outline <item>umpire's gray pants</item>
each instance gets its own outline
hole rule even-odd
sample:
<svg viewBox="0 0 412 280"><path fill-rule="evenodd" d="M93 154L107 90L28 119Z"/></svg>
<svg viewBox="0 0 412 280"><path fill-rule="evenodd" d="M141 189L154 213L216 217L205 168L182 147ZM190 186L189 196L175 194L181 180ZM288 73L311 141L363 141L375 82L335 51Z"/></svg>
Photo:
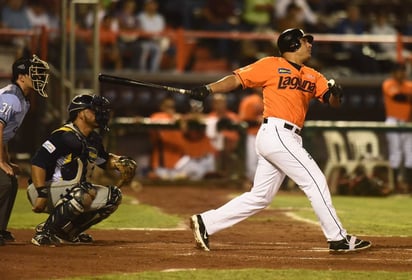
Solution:
<svg viewBox="0 0 412 280"><path fill-rule="evenodd" d="M18 187L17 178L14 176L7 175L4 171L0 169L0 230L7 230L7 228L16 197Z"/></svg>

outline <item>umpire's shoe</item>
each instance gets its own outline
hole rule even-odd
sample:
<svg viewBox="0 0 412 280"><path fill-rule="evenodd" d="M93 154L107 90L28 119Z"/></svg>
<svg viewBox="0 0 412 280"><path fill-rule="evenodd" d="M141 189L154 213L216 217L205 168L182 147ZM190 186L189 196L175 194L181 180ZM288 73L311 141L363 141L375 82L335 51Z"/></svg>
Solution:
<svg viewBox="0 0 412 280"><path fill-rule="evenodd" d="M31 243L37 246L52 246L52 247L61 245L61 240L56 236L48 231L43 231L39 233L34 234L36 235L31 239Z"/></svg>
<svg viewBox="0 0 412 280"><path fill-rule="evenodd" d="M192 231L193 232L197 247L205 251L210 251L209 242L209 237L202 219L200 215L193 215L190 219L190 223Z"/></svg>
<svg viewBox="0 0 412 280"><path fill-rule="evenodd" d="M355 238L357 237L355 236L347 235L347 237L346 238L339 241L330 241L329 244L329 251L332 253L342 253L353 252L363 250L368 248L371 247L371 242Z"/></svg>
<svg viewBox="0 0 412 280"><path fill-rule="evenodd" d="M15 238L11 232L6 230L1 230L0 232L0 236L2 237L5 242L14 242L15 240Z"/></svg>

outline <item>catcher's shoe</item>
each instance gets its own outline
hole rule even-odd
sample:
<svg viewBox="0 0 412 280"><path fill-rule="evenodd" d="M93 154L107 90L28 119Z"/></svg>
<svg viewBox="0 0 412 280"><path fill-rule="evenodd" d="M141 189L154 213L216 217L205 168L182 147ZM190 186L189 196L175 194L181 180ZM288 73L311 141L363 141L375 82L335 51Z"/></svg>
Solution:
<svg viewBox="0 0 412 280"><path fill-rule="evenodd" d="M46 231L40 233L38 233L31 239L31 243L37 246L52 246L52 247L61 245L61 241L58 237L51 233Z"/></svg>
<svg viewBox="0 0 412 280"><path fill-rule="evenodd" d="M371 246L371 242L355 238L357 237L355 236L347 235L347 237L346 238L339 241L330 241L329 244L329 251L333 253L334 252L342 252L342 253L358 251L366 249L370 247Z"/></svg>
<svg viewBox="0 0 412 280"><path fill-rule="evenodd" d="M85 233L80 233L80 234L72 238L64 238L60 236L57 236L57 238L59 238L61 243L64 244L89 244L93 242L94 241L93 237L89 234Z"/></svg>
<svg viewBox="0 0 412 280"><path fill-rule="evenodd" d="M5 244L5 242L2 236L0 236L0 246L6 245Z"/></svg>
<svg viewBox="0 0 412 280"><path fill-rule="evenodd" d="M39 224L35 227L35 232L38 233L42 233L43 231L43 227L44 229L45 222L43 222Z"/></svg>
<svg viewBox="0 0 412 280"><path fill-rule="evenodd" d="M0 235L6 243L7 242L14 242L15 240L15 238L11 232L6 230L2 230L1 232L0 230Z"/></svg>
<svg viewBox="0 0 412 280"><path fill-rule="evenodd" d="M192 231L193 232L197 247L205 251L210 251L209 242L209 237L202 219L200 215L193 215L190 219L190 223Z"/></svg>

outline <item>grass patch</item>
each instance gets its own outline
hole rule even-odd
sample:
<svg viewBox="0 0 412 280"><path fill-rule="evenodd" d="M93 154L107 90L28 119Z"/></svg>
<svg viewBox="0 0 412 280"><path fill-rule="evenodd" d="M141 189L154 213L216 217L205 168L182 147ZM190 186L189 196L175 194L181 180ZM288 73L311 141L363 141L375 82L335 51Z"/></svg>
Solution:
<svg viewBox="0 0 412 280"><path fill-rule="evenodd" d="M371 197L332 196L333 203L344 226L351 232L361 235L398 236L412 236L412 210L411 197L407 196ZM317 221L317 220L309 201L305 195L287 194L277 194L270 207L276 208L289 209L299 216L306 219Z"/></svg>
<svg viewBox="0 0 412 280"><path fill-rule="evenodd" d="M255 269L243 269L241 270L191 270L167 272L147 272L132 274L117 274L102 276L81 277L71 278L63 278L66 280L83 280L87 279L106 280L132 280L136 279L155 280L176 280L180 279L203 280L213 280L217 279L222 280L230 280L234 279L239 280L261 280L259 279L265 280L269 279L274 280L283 280L287 279L294 280L320 280L318 279L337 280L341 279L350 280L368 279L379 280L409 280L411 275L407 273L381 272L377 271L371 272L330 271L304 270L277 270Z"/></svg>
<svg viewBox="0 0 412 280"><path fill-rule="evenodd" d="M133 198L128 196L123 196L123 200L117 211L113 213L110 217L98 224L92 227L94 229L105 229L128 228L170 228L177 227L181 220L178 216L165 214L157 208L148 205L140 204ZM43 213L37 214L31 211L31 205L27 198L25 190L19 190L17 196L9 224L9 228L20 229L34 228L38 224L46 220L48 215Z"/></svg>

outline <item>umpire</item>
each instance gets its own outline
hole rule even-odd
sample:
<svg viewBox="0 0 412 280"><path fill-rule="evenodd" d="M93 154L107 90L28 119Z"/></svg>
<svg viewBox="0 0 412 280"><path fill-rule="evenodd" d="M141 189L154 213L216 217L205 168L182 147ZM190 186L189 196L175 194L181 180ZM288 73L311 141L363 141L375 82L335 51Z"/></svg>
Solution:
<svg viewBox="0 0 412 280"><path fill-rule="evenodd" d="M17 193L18 186L17 182L16 173L20 170L16 164L11 163L8 151L8 142L15 136L16 132L21 125L30 107L28 97L32 92L36 92L45 98L48 95L44 91L48 81L48 75L49 65L34 55L32 58L21 58L15 61L12 66L12 76L11 83L0 90L0 102L1 106L0 113L0 176L0 245L5 245L6 242L13 242L15 239L11 232L7 231L7 228Z"/></svg>

